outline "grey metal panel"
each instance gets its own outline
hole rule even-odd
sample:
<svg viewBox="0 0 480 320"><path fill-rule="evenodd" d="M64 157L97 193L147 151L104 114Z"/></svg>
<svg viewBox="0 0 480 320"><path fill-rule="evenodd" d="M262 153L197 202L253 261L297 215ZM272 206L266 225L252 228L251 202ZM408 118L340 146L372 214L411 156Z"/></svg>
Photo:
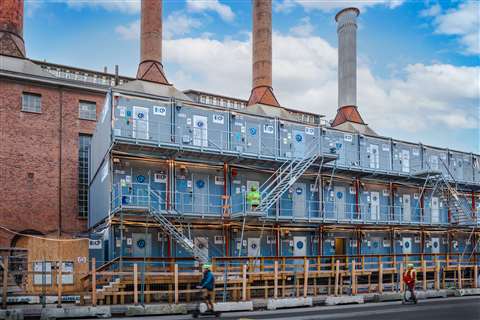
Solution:
<svg viewBox="0 0 480 320"><path fill-rule="evenodd" d="M322 139L322 152L327 153L338 154L337 165L345 167L359 167L358 140L358 135L351 133L344 132L335 130L324 129Z"/></svg>
<svg viewBox="0 0 480 320"><path fill-rule="evenodd" d="M359 136L360 146L360 165L364 168L375 170L391 171L391 143L390 139L383 138L377 138L366 136Z"/></svg>
<svg viewBox="0 0 480 320"><path fill-rule="evenodd" d="M428 147L424 147L423 152L423 166L425 170L440 170L445 176L447 173L447 169L445 166L447 163L447 151L443 149L439 149Z"/></svg>
<svg viewBox="0 0 480 320"><path fill-rule="evenodd" d="M94 178L90 186L89 191L89 208L88 223L90 228L108 216L110 212L111 194L112 185L111 184L111 175L110 164L108 160L103 163L103 164L97 174Z"/></svg>
<svg viewBox="0 0 480 320"><path fill-rule="evenodd" d="M197 107L183 106L177 106L175 109L175 141L180 144L202 147L206 147L219 150L228 150L228 112L214 109L209 109Z"/></svg>
<svg viewBox="0 0 480 320"><path fill-rule="evenodd" d="M117 95L114 100L114 127L113 132L115 137L127 138L145 140L156 143L171 143L171 138L172 127L171 120L171 103L167 100L152 100L126 96L122 95Z"/></svg>
<svg viewBox="0 0 480 320"><path fill-rule="evenodd" d="M464 181L464 154L459 152L455 152L451 151L449 157L449 167L450 173L454 176L455 180L460 181Z"/></svg>
<svg viewBox="0 0 480 320"><path fill-rule="evenodd" d="M312 142L316 137L318 140L319 134L319 128L317 127L308 126L293 122L283 121L279 121L279 142L280 156L285 157L301 157L306 154L304 153L310 151L307 149L312 147Z"/></svg>
<svg viewBox="0 0 480 320"><path fill-rule="evenodd" d="M470 154L464 154L463 157L463 177L464 181L473 181L473 162L472 155Z"/></svg>
<svg viewBox="0 0 480 320"><path fill-rule="evenodd" d="M111 143L111 95L109 92L106 97L99 121L97 123L96 128L94 134L92 138L90 152L90 179L94 178L96 173L101 165L103 160L107 153Z"/></svg>
<svg viewBox="0 0 480 320"><path fill-rule="evenodd" d="M231 113L231 150L244 153L273 157L277 155L276 122L273 118L260 117L240 114L241 113Z"/></svg>
<svg viewBox="0 0 480 320"><path fill-rule="evenodd" d="M415 144L411 144L393 140L393 171L405 174L410 174L421 170L421 153L420 146Z"/></svg>
<svg viewBox="0 0 480 320"><path fill-rule="evenodd" d="M473 158L473 162L474 180L476 182L480 182L480 156L478 155L474 155Z"/></svg>

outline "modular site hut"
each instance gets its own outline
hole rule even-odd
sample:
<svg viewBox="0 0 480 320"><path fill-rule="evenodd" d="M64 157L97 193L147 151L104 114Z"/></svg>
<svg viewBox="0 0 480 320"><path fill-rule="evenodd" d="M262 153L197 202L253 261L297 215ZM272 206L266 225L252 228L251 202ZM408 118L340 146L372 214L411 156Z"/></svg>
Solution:
<svg viewBox="0 0 480 320"><path fill-rule="evenodd" d="M104 243L90 252L99 264L114 261L117 268L148 260L153 265L164 266L176 262L191 268L203 262L229 257L250 257L242 262L268 257L295 257L291 263L313 256L323 257L336 256L344 261L348 255L373 262L371 255L383 255L388 262L394 259L416 261L420 256L427 261L447 256L477 265L477 228L478 198L476 192L480 187L479 155L438 148L381 137L364 135L333 129L319 121L317 125L305 124L278 117L259 116L242 110L228 110L193 103L177 92L171 96L125 89L120 86L109 93L92 142L89 224L92 234ZM252 185L259 187L262 195L260 210L250 208L246 202L246 193ZM138 79L124 86L141 83Z"/></svg>
<svg viewBox="0 0 480 320"><path fill-rule="evenodd" d="M89 252L99 268L95 270L111 277L101 289L101 301L136 294L139 266L142 273L142 297L148 301L191 299L192 288L199 279L199 265L211 260L225 300L277 297L303 294L372 292L372 282L379 293L384 289L384 275L389 277L388 289L401 290L401 272L407 262L415 263L422 271L423 289L452 285L477 287L478 202L476 193L480 187L479 155L428 146L379 136L363 122L356 105L356 19L360 10L348 7L337 14L339 45L339 106L337 115L330 126L320 115L300 117L298 112L283 108L275 97L272 87L271 1L253 1L252 92L245 109L235 110L198 103L168 83L161 62L161 49L145 52L143 42L148 40L150 10L142 4L142 55L137 80L111 88L92 140L90 182L89 223L92 238L97 238L99 246ZM250 207L245 196L252 186L259 188L262 199L257 207ZM349 287L344 286L343 278L349 278ZM151 73L145 72L144 64L149 64Z"/></svg>

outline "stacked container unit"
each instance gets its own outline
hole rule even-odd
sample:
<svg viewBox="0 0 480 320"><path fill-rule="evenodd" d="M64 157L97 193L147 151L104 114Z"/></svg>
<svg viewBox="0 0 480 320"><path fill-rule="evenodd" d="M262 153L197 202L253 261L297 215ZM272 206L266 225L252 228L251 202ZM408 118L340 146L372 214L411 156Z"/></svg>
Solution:
<svg viewBox="0 0 480 320"><path fill-rule="evenodd" d="M423 147L423 166L424 170L440 171L443 175L448 176L448 163L447 154L448 154L446 150L427 146L428 147Z"/></svg>
<svg viewBox="0 0 480 320"><path fill-rule="evenodd" d="M394 221L400 224L410 224L412 223L417 224L422 222L420 197L419 192L417 188L399 187L394 190L394 201L392 211L393 215L390 220Z"/></svg>
<svg viewBox="0 0 480 320"><path fill-rule="evenodd" d="M391 171L392 163L391 154L391 140L384 138L378 138L367 136L359 136L360 152L360 165L364 168L376 171L381 171L386 172Z"/></svg>
<svg viewBox="0 0 480 320"><path fill-rule="evenodd" d="M318 189L315 184L315 180L304 178L300 178L280 197L280 217L297 218L301 219L320 218L320 207Z"/></svg>
<svg viewBox="0 0 480 320"><path fill-rule="evenodd" d="M278 154L277 145L278 138L277 137L276 122L275 118L262 117L234 112L230 114L231 120L230 126L231 138L231 149L242 154L246 154L259 157L275 158Z"/></svg>
<svg viewBox="0 0 480 320"><path fill-rule="evenodd" d="M358 135L346 132L330 129L323 128L322 131L322 152L328 154L335 154L339 156L336 161L336 165L340 167L359 167L360 165L359 161L358 144Z"/></svg>
<svg viewBox="0 0 480 320"><path fill-rule="evenodd" d="M191 235L192 239L196 247L204 256L213 257L221 257L226 255L225 240L222 230L218 229L191 229ZM175 242L172 242L172 256L177 257L192 257L191 253L185 250L182 246Z"/></svg>
<svg viewBox="0 0 480 320"><path fill-rule="evenodd" d="M356 199L356 191L351 183L333 181L333 185L326 184L323 191L324 199L324 216L325 220L330 221L348 222L358 220L360 217L360 207L357 212Z"/></svg>
<svg viewBox="0 0 480 320"><path fill-rule="evenodd" d="M370 255L388 255L393 253L391 237L389 232L369 231L364 232L361 240L361 254ZM376 269L378 265L378 258L369 256L364 259L366 269ZM385 263L391 261L391 258L385 259L385 258L381 261Z"/></svg>
<svg viewBox="0 0 480 320"><path fill-rule="evenodd" d="M421 253L421 238L420 233L410 232L402 232L396 234L395 245L395 249L394 253L397 254L413 255ZM420 260L418 256L414 256L412 257L408 257L407 261L412 261L412 260L416 261Z"/></svg>
<svg viewBox="0 0 480 320"><path fill-rule="evenodd" d="M146 230L145 228L137 227L125 227L123 230L123 244L121 241L121 228L117 226L112 227L113 233L113 238L110 246L111 250L108 258L112 259L119 256L128 257L163 257L168 256L168 244L167 237L159 228L155 228Z"/></svg>
<svg viewBox="0 0 480 320"><path fill-rule="evenodd" d="M464 181L464 167L466 164L464 161L464 154L456 151L450 151L449 154L449 170L455 181Z"/></svg>
<svg viewBox="0 0 480 320"><path fill-rule="evenodd" d="M281 256L290 257L298 257L316 255L318 251L318 235L313 231L290 231L292 232L285 233L281 236L281 240L279 246ZM296 264L303 265L304 261L299 259L299 260L291 261Z"/></svg>
<svg viewBox="0 0 480 320"><path fill-rule="evenodd" d="M480 155L473 155L472 161L474 180L477 184L480 184Z"/></svg>
<svg viewBox="0 0 480 320"><path fill-rule="evenodd" d="M244 212L252 210L250 209L246 201L246 195L254 186L257 190L261 190L260 186L261 187L273 173L267 172L261 172L252 170L244 169L235 169L231 170L236 174L232 176L231 181L231 185L230 193L231 197L232 213ZM269 210L268 216L272 217L276 217L276 208L274 204Z"/></svg>
<svg viewBox="0 0 480 320"><path fill-rule="evenodd" d="M302 158L309 154L320 147L319 134L319 127L307 126L299 123L280 120L278 123L278 129L280 157L291 158Z"/></svg>
<svg viewBox="0 0 480 320"><path fill-rule="evenodd" d="M277 246L276 241L276 237L275 233L268 230L263 231L263 233L260 231L244 230L242 239L242 231L239 229L233 229L231 235L232 241L230 247L230 254L234 256L251 256L255 257L260 256L277 256L276 248Z"/></svg>
<svg viewBox="0 0 480 320"><path fill-rule="evenodd" d="M191 106L187 104L177 104L175 108L175 141L182 146L192 146L204 149L205 148L211 149L218 152L224 151L229 149L229 121L228 112L220 109L204 108L197 106Z"/></svg>
<svg viewBox="0 0 480 320"><path fill-rule="evenodd" d="M111 121L112 117L111 110L111 93L107 93L104 105L91 142L90 162L89 185L89 203L88 226L92 227L108 216L111 208L111 196L112 186L109 151L111 144L112 132Z"/></svg>
<svg viewBox="0 0 480 320"><path fill-rule="evenodd" d="M390 212L389 199L390 195L388 189L386 189L386 186L376 185L367 185L363 190L359 198L360 202L362 222L363 221L376 224L383 223L390 220Z"/></svg>
<svg viewBox="0 0 480 320"><path fill-rule="evenodd" d="M406 175L414 174L417 172L422 170L422 162L421 149L419 145L395 140L392 141L393 148L392 152L393 156L393 171L399 173Z"/></svg>
<svg viewBox="0 0 480 320"><path fill-rule="evenodd" d="M209 168L199 167L192 164L184 165L177 165L175 173L175 190L173 202L175 210L181 214L185 214L202 216L221 216L223 212L223 202L222 198L224 194L224 177L222 167L214 168Z"/></svg>
<svg viewBox="0 0 480 320"><path fill-rule="evenodd" d="M448 207L443 198L442 194L438 190L434 193L430 192L425 192L424 201L423 223L427 224L435 225L446 224L448 221Z"/></svg>
<svg viewBox="0 0 480 320"><path fill-rule="evenodd" d="M154 209L160 212L166 209L167 197L168 167L166 162L160 161L153 162L149 161L143 161L120 158L116 158L114 162L113 179L113 192L114 206L146 208L150 206Z"/></svg>
<svg viewBox="0 0 480 320"><path fill-rule="evenodd" d="M114 99L113 108L114 112L113 117L113 133L115 138L129 139L147 144L159 145L172 143L172 109L170 100L166 98L162 100L155 100L115 94Z"/></svg>

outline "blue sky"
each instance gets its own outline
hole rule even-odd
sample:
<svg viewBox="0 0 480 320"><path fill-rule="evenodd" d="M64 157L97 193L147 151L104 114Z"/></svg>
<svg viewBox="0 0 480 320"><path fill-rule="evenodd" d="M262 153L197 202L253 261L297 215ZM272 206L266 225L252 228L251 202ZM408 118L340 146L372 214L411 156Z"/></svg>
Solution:
<svg viewBox="0 0 480 320"><path fill-rule="evenodd" d="M274 90L281 104L285 106L325 114L327 119L333 119L337 106L336 76L337 60L337 42L334 15L342 7L353 5L360 8L358 36L358 107L366 122L380 134L410 141L480 153L480 26L479 1L425 1L421 0L333 1L273 0L274 53L273 74ZM250 92L251 64L251 9L250 0L164 1L164 63L168 79L179 89L195 89L247 98ZM98 70L118 64L123 75L135 76L139 57L139 1L80 1L74 0L52 1L25 1L25 26L24 31L27 53L30 58Z"/></svg>

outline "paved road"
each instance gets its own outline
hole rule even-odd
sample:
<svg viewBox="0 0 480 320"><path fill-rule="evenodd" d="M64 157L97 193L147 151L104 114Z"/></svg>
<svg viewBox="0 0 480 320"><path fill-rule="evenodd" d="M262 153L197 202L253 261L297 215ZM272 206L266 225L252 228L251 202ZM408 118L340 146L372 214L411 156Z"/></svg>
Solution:
<svg viewBox="0 0 480 320"><path fill-rule="evenodd" d="M344 319L367 320L427 320L431 319L440 320L480 320L480 297L462 297L460 298L453 298L429 300L421 300L418 305L401 305L400 302L378 303L373 303L362 305L352 305L328 307L320 307L293 309L286 310L224 313L220 319L240 320L261 319L298 320L313 320ZM184 315L182 316L173 316L126 318L129 320L180 320L191 319L191 315ZM199 319L213 319L213 317L203 317ZM113 318L118 320L123 318Z"/></svg>

